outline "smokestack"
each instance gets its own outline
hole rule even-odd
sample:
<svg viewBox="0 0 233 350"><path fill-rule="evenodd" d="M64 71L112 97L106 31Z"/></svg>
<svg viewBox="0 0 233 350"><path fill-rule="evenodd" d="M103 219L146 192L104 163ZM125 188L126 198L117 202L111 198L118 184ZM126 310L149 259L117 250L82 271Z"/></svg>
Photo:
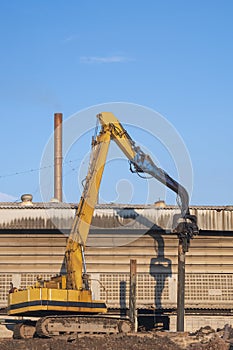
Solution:
<svg viewBox="0 0 233 350"><path fill-rule="evenodd" d="M61 203L62 201L62 113L55 113L54 116L54 197L60 201Z"/></svg>

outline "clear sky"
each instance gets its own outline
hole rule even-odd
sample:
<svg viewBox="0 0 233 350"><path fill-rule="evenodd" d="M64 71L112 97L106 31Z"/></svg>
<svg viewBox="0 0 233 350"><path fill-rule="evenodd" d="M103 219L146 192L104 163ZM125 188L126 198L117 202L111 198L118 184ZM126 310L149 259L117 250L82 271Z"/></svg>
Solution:
<svg viewBox="0 0 233 350"><path fill-rule="evenodd" d="M32 193L36 201L40 201L39 171L27 171L39 168L43 151L53 129L53 112L62 112L65 119L80 110L96 104L114 101L121 101L144 105L162 114L176 129L182 137L191 157L194 177L191 203L198 205L232 205L233 143L233 1L195 0L156 0L138 1L122 0L114 1L42 0L38 1L22 0L2 1L0 3L0 33L1 41L0 73L1 157L0 184L1 200L7 199L18 200L23 193ZM64 174L70 166L72 177L64 177L64 182L72 184L72 192L67 191L66 201L78 201L80 192L75 187L75 180L81 160L80 154L71 154L69 160L71 164L64 164ZM105 181L106 193L110 190ZM107 170L111 178L111 168Z"/></svg>

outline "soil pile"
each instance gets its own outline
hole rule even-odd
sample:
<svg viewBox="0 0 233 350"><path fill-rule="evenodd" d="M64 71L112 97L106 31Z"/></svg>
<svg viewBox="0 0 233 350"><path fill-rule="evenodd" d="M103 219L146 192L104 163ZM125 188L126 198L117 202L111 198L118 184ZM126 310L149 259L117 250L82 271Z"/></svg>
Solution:
<svg viewBox="0 0 233 350"><path fill-rule="evenodd" d="M190 350L230 350L230 344L215 334L209 339L206 339L203 344L197 340L193 342L189 340L191 336L185 333L172 336L168 334L145 333L141 334L136 334L124 335L120 334L116 335L94 336L70 336L65 338L59 337L51 339L40 339L38 338L22 340L10 339L4 339L0 340L0 350L117 350L162 350L181 350L185 349Z"/></svg>

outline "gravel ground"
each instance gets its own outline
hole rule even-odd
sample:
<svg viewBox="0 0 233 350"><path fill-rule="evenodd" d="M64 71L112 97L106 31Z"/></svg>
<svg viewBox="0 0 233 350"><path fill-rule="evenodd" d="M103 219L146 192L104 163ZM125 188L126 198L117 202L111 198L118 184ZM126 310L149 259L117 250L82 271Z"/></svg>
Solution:
<svg viewBox="0 0 233 350"><path fill-rule="evenodd" d="M85 350L132 350L181 350L185 349L190 350L226 350L230 349L230 345L217 336L211 339L205 344L191 344L186 347L177 345L177 344L166 336L161 337L153 333L146 334L136 335L119 335L97 336L88 336L63 338L49 339L34 339L22 340L6 339L0 340L0 350Z"/></svg>
<svg viewBox="0 0 233 350"><path fill-rule="evenodd" d="M107 336L103 337L83 337L72 342L66 340L58 339L46 339L12 340L0 341L0 350L69 350L106 350L119 350L124 349L131 350L162 350L181 350L181 348L176 345L171 341L169 339L153 337L120 336Z"/></svg>

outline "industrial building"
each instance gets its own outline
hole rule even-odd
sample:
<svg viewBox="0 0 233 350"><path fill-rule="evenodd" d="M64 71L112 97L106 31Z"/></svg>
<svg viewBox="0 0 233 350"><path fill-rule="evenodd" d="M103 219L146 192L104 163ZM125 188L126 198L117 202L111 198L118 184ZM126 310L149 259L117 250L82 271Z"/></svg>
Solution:
<svg viewBox="0 0 233 350"><path fill-rule="evenodd" d="M176 316L177 276L177 255L178 239L172 232L173 219L175 214L179 213L179 209L174 206L168 206L161 202L153 205L121 205L113 204L97 205L94 215L86 249L87 270L91 277L94 298L107 300L108 307L112 309L124 309L128 308L129 290L129 267L130 259L137 259L137 308L145 313L151 311L158 315L163 315L169 319L169 329L175 330ZM76 205L59 202L39 203L34 203L31 196L22 196L22 203L0 203L0 306L4 309L7 305L7 297L11 281L15 287L21 289L33 284L37 278L46 278L64 272L64 254L67 240L75 213ZM191 242L186 258L185 308L186 306L185 326L186 330L196 329L200 326L209 324L214 327L221 327L227 323L233 323L233 265L232 261L233 243L233 207L227 206L192 206L191 214L196 215L200 232Z"/></svg>

